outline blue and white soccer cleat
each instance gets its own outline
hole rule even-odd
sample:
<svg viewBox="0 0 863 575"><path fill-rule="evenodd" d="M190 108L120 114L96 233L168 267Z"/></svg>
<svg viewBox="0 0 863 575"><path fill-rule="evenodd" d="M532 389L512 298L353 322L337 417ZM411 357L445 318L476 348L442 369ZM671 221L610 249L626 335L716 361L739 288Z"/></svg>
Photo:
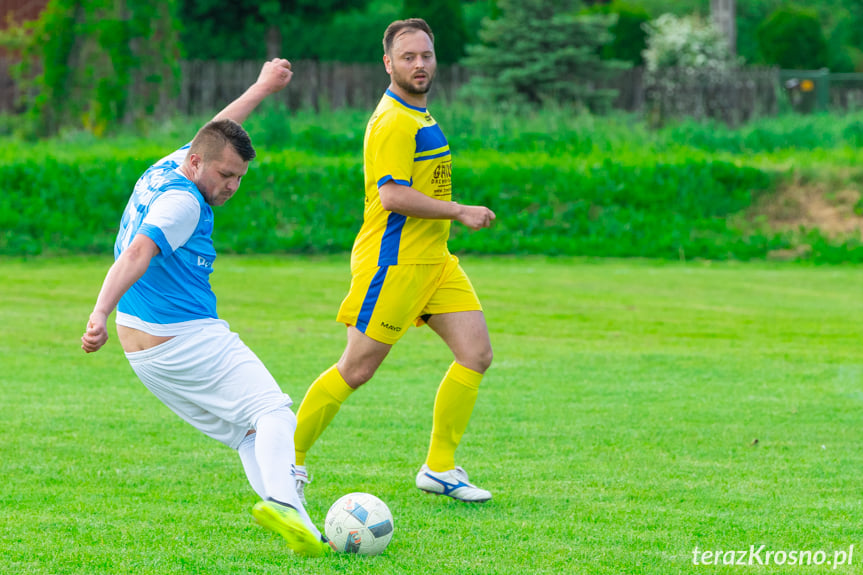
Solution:
<svg viewBox="0 0 863 575"><path fill-rule="evenodd" d="M416 485L420 490L437 495L445 495L461 501L481 503L489 500L493 497L489 491L479 488L469 482L467 473L463 468L459 467L443 472L433 472L427 465L423 465L416 478Z"/></svg>

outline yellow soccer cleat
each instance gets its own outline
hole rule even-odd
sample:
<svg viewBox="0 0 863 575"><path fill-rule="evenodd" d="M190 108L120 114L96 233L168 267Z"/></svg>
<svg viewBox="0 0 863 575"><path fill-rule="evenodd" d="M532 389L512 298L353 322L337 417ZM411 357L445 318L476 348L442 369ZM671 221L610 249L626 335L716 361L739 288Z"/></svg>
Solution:
<svg viewBox="0 0 863 575"><path fill-rule="evenodd" d="M263 527L280 535L285 539L289 548L297 555L308 557L319 557L330 552L330 545L317 537L310 531L295 508L273 501L261 501L253 507L252 514L257 523Z"/></svg>

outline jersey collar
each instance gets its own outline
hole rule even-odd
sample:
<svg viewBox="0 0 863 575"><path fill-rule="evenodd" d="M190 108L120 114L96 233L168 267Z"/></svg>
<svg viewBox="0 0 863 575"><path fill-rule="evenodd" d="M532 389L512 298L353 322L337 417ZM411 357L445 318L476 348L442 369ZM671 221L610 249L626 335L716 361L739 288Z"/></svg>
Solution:
<svg viewBox="0 0 863 575"><path fill-rule="evenodd" d="M386 95L392 98L404 106L410 109L423 113L427 113L427 108L424 108L411 105L406 102L389 89L386 90Z"/></svg>

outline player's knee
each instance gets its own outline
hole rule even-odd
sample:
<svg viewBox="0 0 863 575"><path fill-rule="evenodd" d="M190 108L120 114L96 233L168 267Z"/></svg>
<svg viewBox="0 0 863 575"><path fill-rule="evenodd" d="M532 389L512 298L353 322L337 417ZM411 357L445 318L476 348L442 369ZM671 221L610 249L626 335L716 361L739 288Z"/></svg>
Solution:
<svg viewBox="0 0 863 575"><path fill-rule="evenodd" d="M345 366L344 371L340 365L339 371L349 387L355 389L367 382L372 378L376 370L376 366L372 366L364 364L358 364L356 365Z"/></svg>
<svg viewBox="0 0 863 575"><path fill-rule="evenodd" d="M490 346L472 351L469 356L463 356L462 358L456 357L457 362L474 371L483 374L491 365L493 357L493 353Z"/></svg>
<svg viewBox="0 0 863 575"><path fill-rule="evenodd" d="M484 373L490 366L493 360L493 349L489 346L480 351L477 355L476 360L478 367L476 371L480 373Z"/></svg>

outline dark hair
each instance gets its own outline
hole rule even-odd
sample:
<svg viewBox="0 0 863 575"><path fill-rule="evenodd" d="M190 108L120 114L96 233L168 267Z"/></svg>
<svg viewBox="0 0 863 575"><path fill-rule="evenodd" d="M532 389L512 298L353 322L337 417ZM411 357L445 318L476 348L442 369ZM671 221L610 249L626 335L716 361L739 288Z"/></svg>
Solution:
<svg viewBox="0 0 863 575"><path fill-rule="evenodd" d="M428 35L434 44L434 35L431 29L425 20L421 18L410 18L403 20L398 20L391 23L387 28L384 34L383 43L384 53L389 55L391 50L396 36L405 30L423 31Z"/></svg>
<svg viewBox="0 0 863 575"><path fill-rule="evenodd" d="M256 154L248 134L241 125L229 119L208 122L200 129L192 141L189 152L199 155L205 162L220 157L226 145L230 144L244 162L248 162L255 158Z"/></svg>

